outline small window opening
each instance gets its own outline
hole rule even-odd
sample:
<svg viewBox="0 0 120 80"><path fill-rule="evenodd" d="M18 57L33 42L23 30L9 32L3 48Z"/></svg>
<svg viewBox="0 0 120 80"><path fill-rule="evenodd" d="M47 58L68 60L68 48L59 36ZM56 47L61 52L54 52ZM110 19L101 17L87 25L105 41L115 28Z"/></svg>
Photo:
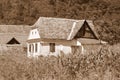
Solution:
<svg viewBox="0 0 120 80"><path fill-rule="evenodd" d="M50 52L55 52L55 43L50 43Z"/></svg>
<svg viewBox="0 0 120 80"><path fill-rule="evenodd" d="M6 43L9 44L20 44L20 42L19 42L14 38L13 38L8 42Z"/></svg>

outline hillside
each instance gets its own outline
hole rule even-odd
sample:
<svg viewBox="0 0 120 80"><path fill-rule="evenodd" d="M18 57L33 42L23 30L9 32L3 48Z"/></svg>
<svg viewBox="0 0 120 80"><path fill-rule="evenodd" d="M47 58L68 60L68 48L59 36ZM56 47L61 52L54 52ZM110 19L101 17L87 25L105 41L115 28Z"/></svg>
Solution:
<svg viewBox="0 0 120 80"><path fill-rule="evenodd" d="M97 31L99 34L101 39L105 40L111 43L111 44L120 42L120 4L120 0L73 0L75 1L71 0L0 0L0 24L26 24L33 25L40 16L55 17L67 18L78 19L88 19L93 20L95 25L96 25Z"/></svg>

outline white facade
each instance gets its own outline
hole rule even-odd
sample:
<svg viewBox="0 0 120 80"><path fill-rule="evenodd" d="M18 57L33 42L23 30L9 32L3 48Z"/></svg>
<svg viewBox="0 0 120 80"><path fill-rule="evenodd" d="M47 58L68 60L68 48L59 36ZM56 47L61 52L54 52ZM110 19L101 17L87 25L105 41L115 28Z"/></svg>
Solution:
<svg viewBox="0 0 120 80"><path fill-rule="evenodd" d="M29 35L28 40L33 40L32 42L28 42L27 45L27 56L30 57L34 57L42 55L43 56L47 56L52 55L56 56L61 54L61 51L66 54L68 54L72 53L72 45L70 45L74 43L71 41L72 42L68 41L61 40L57 40L54 42L53 40L49 40L47 39L44 41L45 40L41 41L40 42L40 37L39 33L37 29L32 29L34 30L31 30ZM77 46L81 46L81 44L78 40L75 44ZM54 44L52 46L49 44ZM37 41L33 41L35 40L37 40ZM53 49L52 51L50 50Z"/></svg>
<svg viewBox="0 0 120 80"><path fill-rule="evenodd" d="M70 46L56 45L55 46L55 51L53 52L50 51L50 45L49 44L45 45L44 45L39 42L35 43L27 43L27 54L28 52L27 56L29 57L33 57L40 56L40 55L45 56L54 55L55 56L60 55L61 51L65 53L66 54L68 54L72 52L72 50Z"/></svg>

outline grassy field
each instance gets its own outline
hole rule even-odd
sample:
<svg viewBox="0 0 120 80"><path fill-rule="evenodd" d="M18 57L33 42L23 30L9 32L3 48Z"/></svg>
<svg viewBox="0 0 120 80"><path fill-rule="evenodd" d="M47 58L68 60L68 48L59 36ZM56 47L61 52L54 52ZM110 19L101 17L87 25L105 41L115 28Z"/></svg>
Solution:
<svg viewBox="0 0 120 80"><path fill-rule="evenodd" d="M26 52L24 52L20 50L10 50L0 55L0 80L120 80L120 44L116 45L110 46L106 46L100 49L100 51L86 53L86 54L75 53L70 55L66 56L62 53L60 53L64 55L56 57L52 56L48 57L43 57L41 56L37 59L39 60L33 59L28 59L26 56Z"/></svg>

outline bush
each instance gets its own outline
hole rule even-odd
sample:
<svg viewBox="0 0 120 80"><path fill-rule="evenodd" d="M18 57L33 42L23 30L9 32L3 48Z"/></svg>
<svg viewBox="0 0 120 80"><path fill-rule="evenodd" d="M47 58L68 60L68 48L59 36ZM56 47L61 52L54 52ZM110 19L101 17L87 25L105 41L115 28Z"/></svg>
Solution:
<svg viewBox="0 0 120 80"><path fill-rule="evenodd" d="M13 51L5 52L6 54L1 55L0 58L0 80L116 80L120 79L120 53L119 47L117 50L117 48L119 45L111 47L110 46L102 48L97 52L96 53L92 52L91 53L83 54L77 53L68 55L64 55L56 57L53 56L45 57L40 56L38 59L31 59L27 58L25 54L22 54L26 52L18 51Z"/></svg>

